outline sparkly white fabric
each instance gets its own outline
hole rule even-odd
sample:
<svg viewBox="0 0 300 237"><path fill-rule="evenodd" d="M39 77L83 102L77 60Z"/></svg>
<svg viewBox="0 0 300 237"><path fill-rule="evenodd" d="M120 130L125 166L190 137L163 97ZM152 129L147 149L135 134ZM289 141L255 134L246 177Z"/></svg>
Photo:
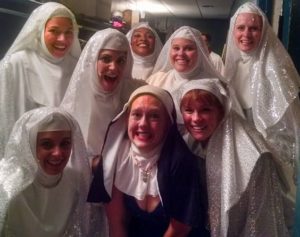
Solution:
<svg viewBox="0 0 300 237"><path fill-rule="evenodd" d="M142 28L146 28L150 30L153 34L155 38L155 45L154 52L150 55L143 57L136 54L131 50L133 58L133 60L132 77L135 79L139 79L146 80L151 74L157 58L162 48L162 44L160 39L156 31L151 27L149 25L147 22L141 22L134 26L126 35L129 42L131 42L131 39L133 34L136 29ZM131 43L130 46L131 48Z"/></svg>
<svg viewBox="0 0 300 237"><path fill-rule="evenodd" d="M126 134L127 130L127 110L132 101L139 95L147 93L156 96L163 104L167 111L173 111L174 107L171 96L165 91L149 85L145 85L135 90L119 115L115 117L110 126L108 132L102 152L103 161L104 183L107 192L111 197L112 188L115 183L115 179L119 181L115 185L119 185L124 192L130 195L134 195L138 199L142 199L146 194L154 195L159 191L155 187L157 183L157 170L155 167L151 179L151 188L147 190L147 186L142 184L140 177L141 176L139 167L133 163L132 157L128 156L131 145L129 140ZM143 155L147 156L149 155L154 159L158 159L162 145L159 145L153 154L143 154L135 148L135 152L141 159ZM172 113L168 112L171 121L173 121ZM140 187L134 187L134 185L140 185ZM133 174L129 174L131 170ZM140 180L132 180L137 178ZM123 177L122 174L126 174ZM127 183L128 187L125 187ZM124 169L129 169L128 171ZM120 176L116 178L115 176Z"/></svg>
<svg viewBox="0 0 300 237"><path fill-rule="evenodd" d="M158 58L153 71L152 75L146 81L148 84L159 87L163 88L171 93L179 88L186 83L191 80L198 80L204 78L219 78L220 80L225 82L225 80L222 76L216 69L210 60L208 51L207 47L205 43L201 37L201 32L191 27L187 26L181 27L173 33L165 44ZM193 41L196 43L198 56L196 65L191 71L182 73L176 71L173 67L171 63L169 55L172 46L172 42L177 36L185 38ZM230 93L232 98L234 110L238 113L242 115L243 113L239 103L236 98L234 91L230 89Z"/></svg>
<svg viewBox="0 0 300 237"><path fill-rule="evenodd" d="M0 230L4 236L52 236L86 236L88 228L86 202L87 195L90 182L90 170L85 147L81 132L78 124L69 114L58 108L45 107L29 111L22 116L16 123L13 130L5 151L5 155L0 162ZM31 143L36 150L35 143L30 139L36 139L36 136L30 136L31 131L54 116L64 117L69 124L72 134L72 151L68 162L62 174L48 180L49 176L42 172L32 151Z"/></svg>
<svg viewBox="0 0 300 237"><path fill-rule="evenodd" d="M50 2L42 5L35 10L33 12L16 38L14 42L0 63L0 124L0 158L4 153L4 149L10 133L15 121L25 112L32 109L43 106L59 106L69 82L72 73L80 54L80 47L78 37L78 27L73 14L64 6L58 3ZM45 45L43 45L43 34L45 25L48 20L53 17L62 15L71 19L73 23L74 40L69 52L63 57L58 59L53 57L48 51Z"/></svg>
<svg viewBox="0 0 300 237"><path fill-rule="evenodd" d="M165 44L158 58L152 73L153 75L146 80L149 84L160 87L169 91L170 92L174 91L189 80L205 78L219 78L222 80L224 80L220 74L216 70L212 64L209 58L209 54L206 45L201 38L201 32L191 27L187 26L183 26L176 30L170 37ZM176 38L185 38L193 41L196 43L198 56L197 62L194 68L188 72L182 73L176 71L173 67L170 60L169 56L172 44L172 40Z"/></svg>
<svg viewBox="0 0 300 237"><path fill-rule="evenodd" d="M277 153L282 162L282 166L286 171L286 175L289 176L290 184L293 195L295 190L293 179L296 158L300 155L299 149L300 119L300 103L298 97L300 82L299 76L290 57L277 37L270 26L264 13L253 3L247 2L240 7L231 19L228 37L225 65L225 75L230 85L232 86L241 102L242 106L247 109L246 114L248 120L253 122L258 131L262 133L268 142ZM257 49L252 52L247 56L239 50L235 44L233 33L235 22L239 13L253 13L261 16L263 24L261 40ZM241 82L237 82L240 78L244 80L244 86ZM242 69L240 64L244 64Z"/></svg>
<svg viewBox="0 0 300 237"><path fill-rule="evenodd" d="M220 81L216 79L203 79L200 81L191 81L185 84L181 89L181 93L177 93L177 103L179 103L186 92L193 89L202 89L210 92L218 98L223 98L219 101L224 105L226 110L225 117L210 138L207 147L203 149L200 143L195 141L187 131L184 132L184 137L187 143L196 155L204 155L203 151L205 151L206 168L206 174L208 194L209 224L212 237L239 236L288 236L287 227L291 227L291 223L293 218L293 205L283 193L284 183L281 183L279 170L277 166L277 162L271 154L262 136L237 114L231 108L231 103L228 94Z"/></svg>
<svg viewBox="0 0 300 237"><path fill-rule="evenodd" d="M132 91L141 85L142 81L131 80L132 57L130 51L129 44L125 35L114 29L106 29L97 32L89 39L79 59L64 98L61 105L75 117L79 123L82 130L87 147L89 156L99 155L101 150L107 128L111 120L121 111L123 106L128 99ZM97 62L100 49L106 49L111 49L127 51L127 59L125 68L123 73L123 77L115 90L111 92L105 92L99 83L97 71ZM111 41L115 42L112 45Z"/></svg>

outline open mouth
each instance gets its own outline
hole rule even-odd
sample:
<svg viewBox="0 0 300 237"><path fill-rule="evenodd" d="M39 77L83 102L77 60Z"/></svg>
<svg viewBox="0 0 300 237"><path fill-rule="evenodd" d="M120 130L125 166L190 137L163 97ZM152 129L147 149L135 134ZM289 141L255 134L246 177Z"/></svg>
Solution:
<svg viewBox="0 0 300 237"><path fill-rule="evenodd" d="M190 127L194 130L192 131L198 132L202 132L206 130L207 128L207 126L205 125L201 126L192 126Z"/></svg>
<svg viewBox="0 0 300 237"><path fill-rule="evenodd" d="M55 45L52 47L56 50L60 51L64 51L68 48L66 46L62 45Z"/></svg>
<svg viewBox="0 0 300 237"><path fill-rule="evenodd" d="M111 82L116 81L118 77L116 76L118 75L104 75L104 80Z"/></svg>
<svg viewBox="0 0 300 237"><path fill-rule="evenodd" d="M136 137L137 135L138 139L143 140L147 140L151 138L151 134L149 132L145 132L139 131L141 132L136 132Z"/></svg>
<svg viewBox="0 0 300 237"><path fill-rule="evenodd" d="M147 44L143 43L139 44L138 43L138 47L144 48L148 48L149 46Z"/></svg>
<svg viewBox="0 0 300 237"><path fill-rule="evenodd" d="M65 160L63 159L50 159L46 162L50 165L53 166L59 166L63 164Z"/></svg>

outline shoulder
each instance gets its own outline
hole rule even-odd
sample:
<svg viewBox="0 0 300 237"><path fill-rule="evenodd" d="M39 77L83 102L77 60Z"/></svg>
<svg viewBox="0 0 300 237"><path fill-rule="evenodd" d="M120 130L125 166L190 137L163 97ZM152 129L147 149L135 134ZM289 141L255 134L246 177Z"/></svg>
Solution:
<svg viewBox="0 0 300 237"><path fill-rule="evenodd" d="M126 103L133 91L142 86L147 85L147 83L145 81L136 79L129 79L124 81L121 94L121 101L123 101L123 103Z"/></svg>
<svg viewBox="0 0 300 237"><path fill-rule="evenodd" d="M27 50L23 50L14 53L8 56L4 57L2 61L1 62L4 66L5 69L11 69L11 70L15 68L24 68L28 67L28 63L29 65L31 61L31 58L35 56L35 54L33 51Z"/></svg>
<svg viewBox="0 0 300 237"><path fill-rule="evenodd" d="M167 163L171 168L175 168L175 169L180 167L181 170L188 169L188 170L193 167L196 163L197 161L197 157L190 150L180 134L177 128L177 126L173 126L168 134L163 147L161 155L162 163Z"/></svg>
<svg viewBox="0 0 300 237"><path fill-rule="evenodd" d="M168 73L159 71L160 72L157 72L148 77L149 78L145 81L150 84L151 84L157 80L160 80L168 75Z"/></svg>

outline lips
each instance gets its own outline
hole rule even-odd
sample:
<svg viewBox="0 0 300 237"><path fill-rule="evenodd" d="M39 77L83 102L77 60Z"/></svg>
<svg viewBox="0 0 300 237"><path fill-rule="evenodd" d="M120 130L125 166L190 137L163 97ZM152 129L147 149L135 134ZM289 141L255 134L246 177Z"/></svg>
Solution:
<svg viewBox="0 0 300 237"><path fill-rule="evenodd" d="M148 44L142 43L137 45L139 46L138 47L144 48L148 48L150 46Z"/></svg>
<svg viewBox="0 0 300 237"><path fill-rule="evenodd" d="M142 141L146 140L149 140L151 138L151 134L149 132L139 131L137 132L136 133L136 137L140 140L144 140Z"/></svg>
<svg viewBox="0 0 300 237"><path fill-rule="evenodd" d="M196 132L202 132L206 130L207 129L207 125L202 125L204 126L191 126L192 130Z"/></svg>
<svg viewBox="0 0 300 237"><path fill-rule="evenodd" d="M188 64L188 61L184 59L176 59L176 63L181 65L185 65Z"/></svg>
<svg viewBox="0 0 300 237"><path fill-rule="evenodd" d="M116 76L118 75L110 74L106 74L105 76L104 74L104 79L107 81L112 81L110 82L115 81L116 81L118 77Z"/></svg>
<svg viewBox="0 0 300 237"><path fill-rule="evenodd" d="M67 49L67 46L63 45L53 45L53 47L55 50L64 51Z"/></svg>
<svg viewBox="0 0 300 237"><path fill-rule="evenodd" d="M51 159L47 160L47 163L52 166L59 166L64 163L65 160L63 159Z"/></svg>

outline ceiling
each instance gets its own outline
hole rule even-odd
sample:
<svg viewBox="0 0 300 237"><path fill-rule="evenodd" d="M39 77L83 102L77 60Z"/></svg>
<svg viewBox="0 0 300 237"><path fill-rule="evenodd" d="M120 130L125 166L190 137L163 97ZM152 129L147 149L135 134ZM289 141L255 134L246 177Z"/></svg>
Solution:
<svg viewBox="0 0 300 237"><path fill-rule="evenodd" d="M230 16L231 10L234 4L235 0L112 0L112 11L123 11L129 9L134 11L138 11L142 14L150 13L154 16L166 16L182 18L193 18L224 19L228 19Z"/></svg>

